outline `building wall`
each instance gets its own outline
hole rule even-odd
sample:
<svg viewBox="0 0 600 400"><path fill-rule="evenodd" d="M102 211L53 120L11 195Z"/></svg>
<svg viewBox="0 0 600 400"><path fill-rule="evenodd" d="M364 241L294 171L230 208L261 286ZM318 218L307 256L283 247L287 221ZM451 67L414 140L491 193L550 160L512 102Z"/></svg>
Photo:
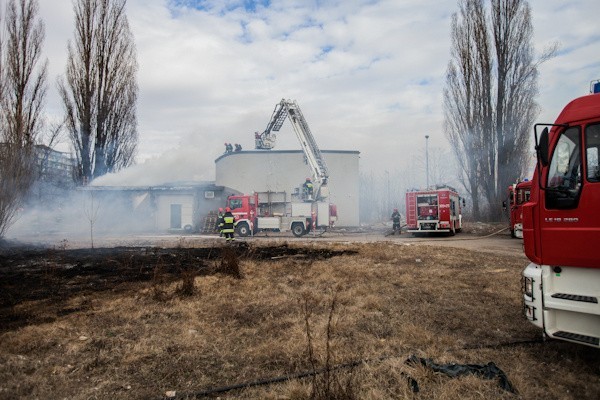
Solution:
<svg viewBox="0 0 600 400"><path fill-rule="evenodd" d="M215 185L229 187L243 193L247 193L267 191L284 191L290 195L294 192L294 189L302 185L307 177L311 177L310 169L304 161L304 153L299 150L257 150L236 152L225 154L215 160L216 168L216 178ZM359 151L331 151L323 150L322 154L329 170L329 176L330 202L336 205L338 210L338 219L337 226L359 226Z"/></svg>
<svg viewBox="0 0 600 400"><path fill-rule="evenodd" d="M179 194L168 194L157 196L157 213L158 219L157 224L159 230L182 229L187 225L193 228L194 224L193 216L194 214L194 193L183 193ZM173 205L181 205L180 223L179 226L171 226L172 208Z"/></svg>

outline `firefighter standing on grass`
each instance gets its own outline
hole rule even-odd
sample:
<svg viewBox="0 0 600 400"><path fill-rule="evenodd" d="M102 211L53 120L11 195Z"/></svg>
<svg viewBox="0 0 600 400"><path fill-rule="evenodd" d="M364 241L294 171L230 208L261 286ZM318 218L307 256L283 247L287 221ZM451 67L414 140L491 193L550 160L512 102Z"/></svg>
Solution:
<svg viewBox="0 0 600 400"><path fill-rule="evenodd" d="M227 207L223 216L223 223L221 232L225 237L227 242L234 241L234 236L235 220L230 208Z"/></svg>
<svg viewBox="0 0 600 400"><path fill-rule="evenodd" d="M393 222L393 233L391 234L395 234L397 231L399 235L400 233L401 235L400 217L400 213L399 213L397 208L394 208L391 218Z"/></svg>

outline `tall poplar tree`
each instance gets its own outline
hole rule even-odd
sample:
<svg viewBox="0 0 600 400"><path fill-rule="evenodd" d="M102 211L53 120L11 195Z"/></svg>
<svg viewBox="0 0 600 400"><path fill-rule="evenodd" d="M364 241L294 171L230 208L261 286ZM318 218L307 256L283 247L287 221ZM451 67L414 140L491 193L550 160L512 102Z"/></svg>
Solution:
<svg viewBox="0 0 600 400"><path fill-rule="evenodd" d="M0 238L13 221L15 214L29 190L35 178L35 164L33 154L34 145L43 126L43 108L45 99L48 62L42 59L42 48L45 35L44 25L39 16L38 0L11 0L7 2L4 24L6 39L0 41Z"/></svg>
<svg viewBox="0 0 600 400"><path fill-rule="evenodd" d="M68 59L65 79L59 79L59 88L66 114L66 124L76 155L79 181L84 183L110 172L115 172L133 163L138 140L136 110L138 88L137 83L137 62L135 45L126 14L126 0L76 0L74 4L75 20L75 39L68 44Z"/></svg>
<svg viewBox="0 0 600 400"><path fill-rule="evenodd" d="M488 207L487 218L498 221L501 217L501 202L508 186L526 174L530 151L529 140L531 128L538 113L538 107L535 100L538 90L537 81L539 64L552 56L556 49L549 49L536 61L532 44L533 33L530 8L526 0L491 0L487 9L483 0L459 0L459 12L453 15L451 28L452 48L444 93L445 132L452 146L463 174L463 182L473 201L473 213L475 218L482 217L481 196L485 199Z"/></svg>

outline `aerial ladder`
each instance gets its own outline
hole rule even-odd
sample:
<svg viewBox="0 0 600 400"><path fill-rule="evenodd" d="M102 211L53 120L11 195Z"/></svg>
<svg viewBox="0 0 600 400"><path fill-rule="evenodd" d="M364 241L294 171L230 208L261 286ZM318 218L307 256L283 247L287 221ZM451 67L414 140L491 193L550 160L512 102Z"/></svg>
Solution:
<svg viewBox="0 0 600 400"><path fill-rule="evenodd" d="M255 132L255 149L270 150L274 147L276 140L276 135L271 132L278 132L288 116L290 121L304 153L307 163L311 170L315 186L315 199L321 200L329 196L327 184L329 175L327 165L304 117L296 101L283 99L276 105L269 122L265 130L261 133Z"/></svg>

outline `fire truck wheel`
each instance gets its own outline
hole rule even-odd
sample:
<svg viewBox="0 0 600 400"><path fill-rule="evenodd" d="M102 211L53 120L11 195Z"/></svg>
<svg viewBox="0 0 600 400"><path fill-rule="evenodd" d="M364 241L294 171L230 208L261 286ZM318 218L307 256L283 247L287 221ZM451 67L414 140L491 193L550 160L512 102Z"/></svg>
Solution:
<svg viewBox="0 0 600 400"><path fill-rule="evenodd" d="M455 227L454 222L452 222L449 234L451 236L455 236L456 232L456 231Z"/></svg>
<svg viewBox="0 0 600 400"><path fill-rule="evenodd" d="M510 230L511 238L516 238L516 235L514 229L512 229Z"/></svg>
<svg viewBox="0 0 600 400"><path fill-rule="evenodd" d="M241 223L239 223L236 228L237 232L237 234L241 237L246 237L250 235L250 229L247 223L243 222Z"/></svg>
<svg viewBox="0 0 600 400"><path fill-rule="evenodd" d="M303 223L294 223L291 228L294 236L299 237L303 236L305 234L305 230L303 225L301 224Z"/></svg>

